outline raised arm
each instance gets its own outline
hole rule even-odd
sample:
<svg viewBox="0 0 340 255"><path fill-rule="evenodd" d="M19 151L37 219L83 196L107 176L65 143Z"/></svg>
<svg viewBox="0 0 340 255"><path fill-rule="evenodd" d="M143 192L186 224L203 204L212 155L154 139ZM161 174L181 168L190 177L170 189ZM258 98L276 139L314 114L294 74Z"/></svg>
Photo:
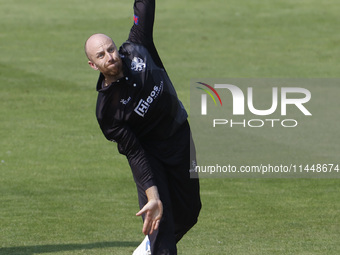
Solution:
<svg viewBox="0 0 340 255"><path fill-rule="evenodd" d="M134 23L130 31L129 37L129 41L136 43L145 45L149 45L153 43L153 29L155 13L155 0L135 0L134 5Z"/></svg>

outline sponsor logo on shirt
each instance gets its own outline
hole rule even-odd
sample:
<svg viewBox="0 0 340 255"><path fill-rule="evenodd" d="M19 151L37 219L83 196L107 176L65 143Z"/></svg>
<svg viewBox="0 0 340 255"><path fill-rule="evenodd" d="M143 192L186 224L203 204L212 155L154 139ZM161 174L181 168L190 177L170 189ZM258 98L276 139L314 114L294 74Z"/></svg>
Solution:
<svg viewBox="0 0 340 255"><path fill-rule="evenodd" d="M131 97L128 97L128 99L121 99L120 102L124 105L126 105L131 99Z"/></svg>
<svg viewBox="0 0 340 255"><path fill-rule="evenodd" d="M134 24L137 25L138 25L139 17L136 15L134 15Z"/></svg>
<svg viewBox="0 0 340 255"><path fill-rule="evenodd" d="M154 87L150 94L145 100L143 99L140 100L137 106L134 110L136 113L142 117L144 117L148 110L151 105L158 96L161 91L162 91L163 86L163 82L162 80L159 86L154 86Z"/></svg>
<svg viewBox="0 0 340 255"><path fill-rule="evenodd" d="M134 57L131 63L131 70L134 71L140 72L144 70L146 66L146 63L144 63L143 59L142 59L138 57Z"/></svg>

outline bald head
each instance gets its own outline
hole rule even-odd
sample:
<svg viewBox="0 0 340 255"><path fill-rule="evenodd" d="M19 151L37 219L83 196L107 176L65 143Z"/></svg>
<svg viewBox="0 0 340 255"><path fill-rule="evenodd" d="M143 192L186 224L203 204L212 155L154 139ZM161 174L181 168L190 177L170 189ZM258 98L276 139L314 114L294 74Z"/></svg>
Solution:
<svg viewBox="0 0 340 255"><path fill-rule="evenodd" d="M85 45L85 53L88 59L91 60L90 56L91 56L94 51L104 43L107 42L111 43L115 45L112 39L108 36L104 34L100 33L97 33L92 35L86 40Z"/></svg>

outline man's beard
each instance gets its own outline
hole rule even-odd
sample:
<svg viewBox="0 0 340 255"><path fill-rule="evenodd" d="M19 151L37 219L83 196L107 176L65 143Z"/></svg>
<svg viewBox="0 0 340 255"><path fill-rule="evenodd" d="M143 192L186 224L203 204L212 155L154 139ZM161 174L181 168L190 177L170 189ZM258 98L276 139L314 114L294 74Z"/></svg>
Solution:
<svg viewBox="0 0 340 255"><path fill-rule="evenodd" d="M106 73L105 71L104 75L115 76L119 75L122 71L122 63L121 59L115 59L114 61L109 63L106 67Z"/></svg>

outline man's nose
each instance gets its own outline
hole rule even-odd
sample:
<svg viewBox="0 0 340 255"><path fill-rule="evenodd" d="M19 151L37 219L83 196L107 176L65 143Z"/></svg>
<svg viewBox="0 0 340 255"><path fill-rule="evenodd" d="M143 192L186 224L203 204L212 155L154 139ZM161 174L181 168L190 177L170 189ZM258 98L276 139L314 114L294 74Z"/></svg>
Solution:
<svg viewBox="0 0 340 255"><path fill-rule="evenodd" d="M107 57L109 61L113 60L113 54L112 54L108 52L107 53Z"/></svg>

